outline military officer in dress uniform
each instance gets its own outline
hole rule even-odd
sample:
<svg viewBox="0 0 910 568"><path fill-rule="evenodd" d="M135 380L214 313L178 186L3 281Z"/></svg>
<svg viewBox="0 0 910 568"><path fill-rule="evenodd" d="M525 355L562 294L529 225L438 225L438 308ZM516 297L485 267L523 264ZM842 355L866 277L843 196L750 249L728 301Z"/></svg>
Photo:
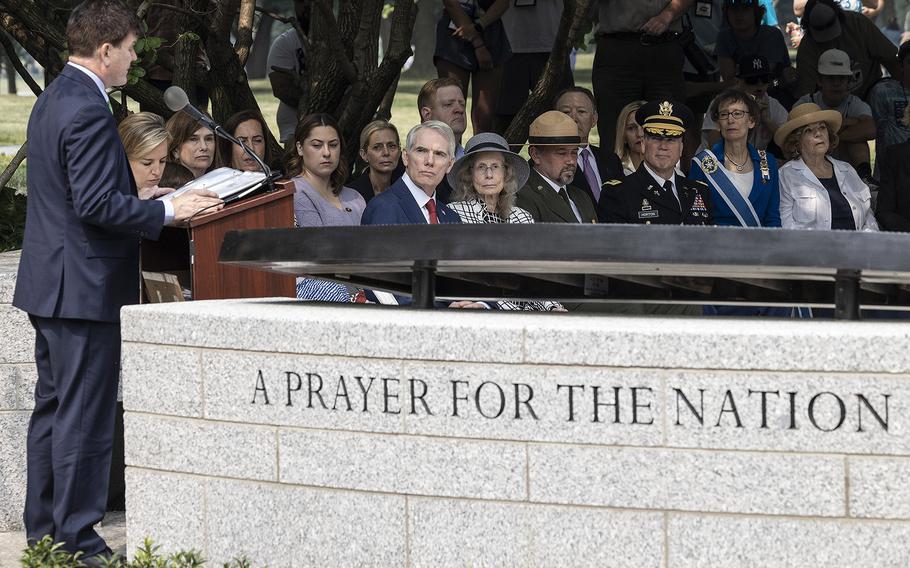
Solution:
<svg viewBox="0 0 910 568"><path fill-rule="evenodd" d="M686 126L692 122L692 113L685 105L668 100L645 104L636 112L636 120L644 129L644 159L637 171L623 179L608 180L603 183L601 197L598 206L598 220L603 223L673 224L681 225L713 225L710 202L710 191L706 184L688 179L675 171L683 151L683 136Z"/></svg>

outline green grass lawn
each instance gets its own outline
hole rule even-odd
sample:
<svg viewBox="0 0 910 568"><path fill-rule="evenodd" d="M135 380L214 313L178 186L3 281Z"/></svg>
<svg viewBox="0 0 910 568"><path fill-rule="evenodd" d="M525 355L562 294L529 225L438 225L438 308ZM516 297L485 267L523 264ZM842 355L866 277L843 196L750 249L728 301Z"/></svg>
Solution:
<svg viewBox="0 0 910 568"><path fill-rule="evenodd" d="M11 146L20 145L25 141L27 123L35 98L31 96L0 95L0 114L4 119L0 124L0 146ZM398 128L402 136L413 126L419 122L419 116L416 105L417 95L423 83L431 77L405 77L400 80L392 111L392 121ZM277 100L273 97L267 80L250 81L252 89L270 129L277 134L277 125L275 119L277 108ZM593 53L579 53L575 73L576 84L591 88L591 69L593 62ZM19 183L24 184L24 166L13 179L11 185L17 188ZM9 162L10 157L0 155L0 169ZM468 120L469 126L465 136L465 141L473 134ZM598 138L596 130L592 133L592 142L596 144ZM20 84L20 92L24 93L29 91L24 84ZM132 103L131 110L138 110L138 104ZM470 99L468 105L468 116L470 116Z"/></svg>

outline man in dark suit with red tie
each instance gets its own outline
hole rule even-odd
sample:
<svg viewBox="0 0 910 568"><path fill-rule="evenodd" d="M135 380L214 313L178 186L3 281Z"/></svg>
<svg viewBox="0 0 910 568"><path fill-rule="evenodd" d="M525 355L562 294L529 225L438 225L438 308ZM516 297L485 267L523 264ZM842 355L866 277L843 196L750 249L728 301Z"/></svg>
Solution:
<svg viewBox="0 0 910 568"><path fill-rule="evenodd" d="M602 184L607 180L623 178L623 171L621 161L612 150L612 140L601 140L601 147L595 146L589 143L590 133L598 119L596 102L593 93L585 87L569 87L557 94L555 100L554 109L564 113L571 117L577 125L581 142L578 148L577 170L570 184L584 191L596 207L599 202Z"/></svg>
<svg viewBox="0 0 910 568"><path fill-rule="evenodd" d="M412 128L406 137L406 147L402 155L406 173L394 183L389 189L373 198L366 207L361 220L361 225L394 224L418 224L461 223L458 214L439 201L436 189L451 169L454 162L455 146L455 137L450 127L441 121L428 120Z"/></svg>
<svg viewBox="0 0 910 568"><path fill-rule="evenodd" d="M29 150L27 220L13 304L28 313L36 335L35 351L38 379L27 444L27 488L24 518L28 540L35 541L49 535L69 551L84 551L83 560L94 564L110 550L92 527L102 519L106 506L120 360L119 308L138 301L140 238L157 238L163 224L185 220L203 209L220 209L221 201L211 192L188 193L169 202L139 200L105 89L126 83L129 67L136 57L133 47L140 29L136 16L117 0L88 0L73 9L67 28L69 63L35 102L28 125Z"/></svg>

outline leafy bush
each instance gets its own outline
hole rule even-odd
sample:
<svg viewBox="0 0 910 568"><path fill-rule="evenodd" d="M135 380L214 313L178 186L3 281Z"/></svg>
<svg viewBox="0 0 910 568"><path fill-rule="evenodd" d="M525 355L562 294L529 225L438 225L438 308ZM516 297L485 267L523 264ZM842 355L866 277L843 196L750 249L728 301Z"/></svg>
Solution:
<svg viewBox="0 0 910 568"><path fill-rule="evenodd" d="M99 561L101 568L197 568L204 567L206 561L198 551L182 551L165 556L159 552L160 547L155 545L151 539L146 538L142 547L137 550L131 562L116 555L111 558ZM20 561L24 568L87 568L82 560L83 554L79 552L72 554L62 549L62 543L54 543L50 536L45 536L42 540L25 549ZM246 558L241 557L223 565L223 568L253 568Z"/></svg>

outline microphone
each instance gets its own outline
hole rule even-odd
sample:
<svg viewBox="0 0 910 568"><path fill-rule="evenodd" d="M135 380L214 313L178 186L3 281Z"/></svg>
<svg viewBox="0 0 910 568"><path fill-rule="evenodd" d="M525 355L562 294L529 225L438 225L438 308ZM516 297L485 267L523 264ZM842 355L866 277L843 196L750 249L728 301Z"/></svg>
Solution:
<svg viewBox="0 0 910 568"><path fill-rule="evenodd" d="M265 174L267 179L270 178L272 173L270 169L261 159L258 155L242 142L226 131L212 119L191 105L185 91L180 87L175 85L168 88L164 91L163 97L165 104L171 111L176 112L183 111L212 131L217 135L230 141L235 144L240 146L251 158L255 160Z"/></svg>

